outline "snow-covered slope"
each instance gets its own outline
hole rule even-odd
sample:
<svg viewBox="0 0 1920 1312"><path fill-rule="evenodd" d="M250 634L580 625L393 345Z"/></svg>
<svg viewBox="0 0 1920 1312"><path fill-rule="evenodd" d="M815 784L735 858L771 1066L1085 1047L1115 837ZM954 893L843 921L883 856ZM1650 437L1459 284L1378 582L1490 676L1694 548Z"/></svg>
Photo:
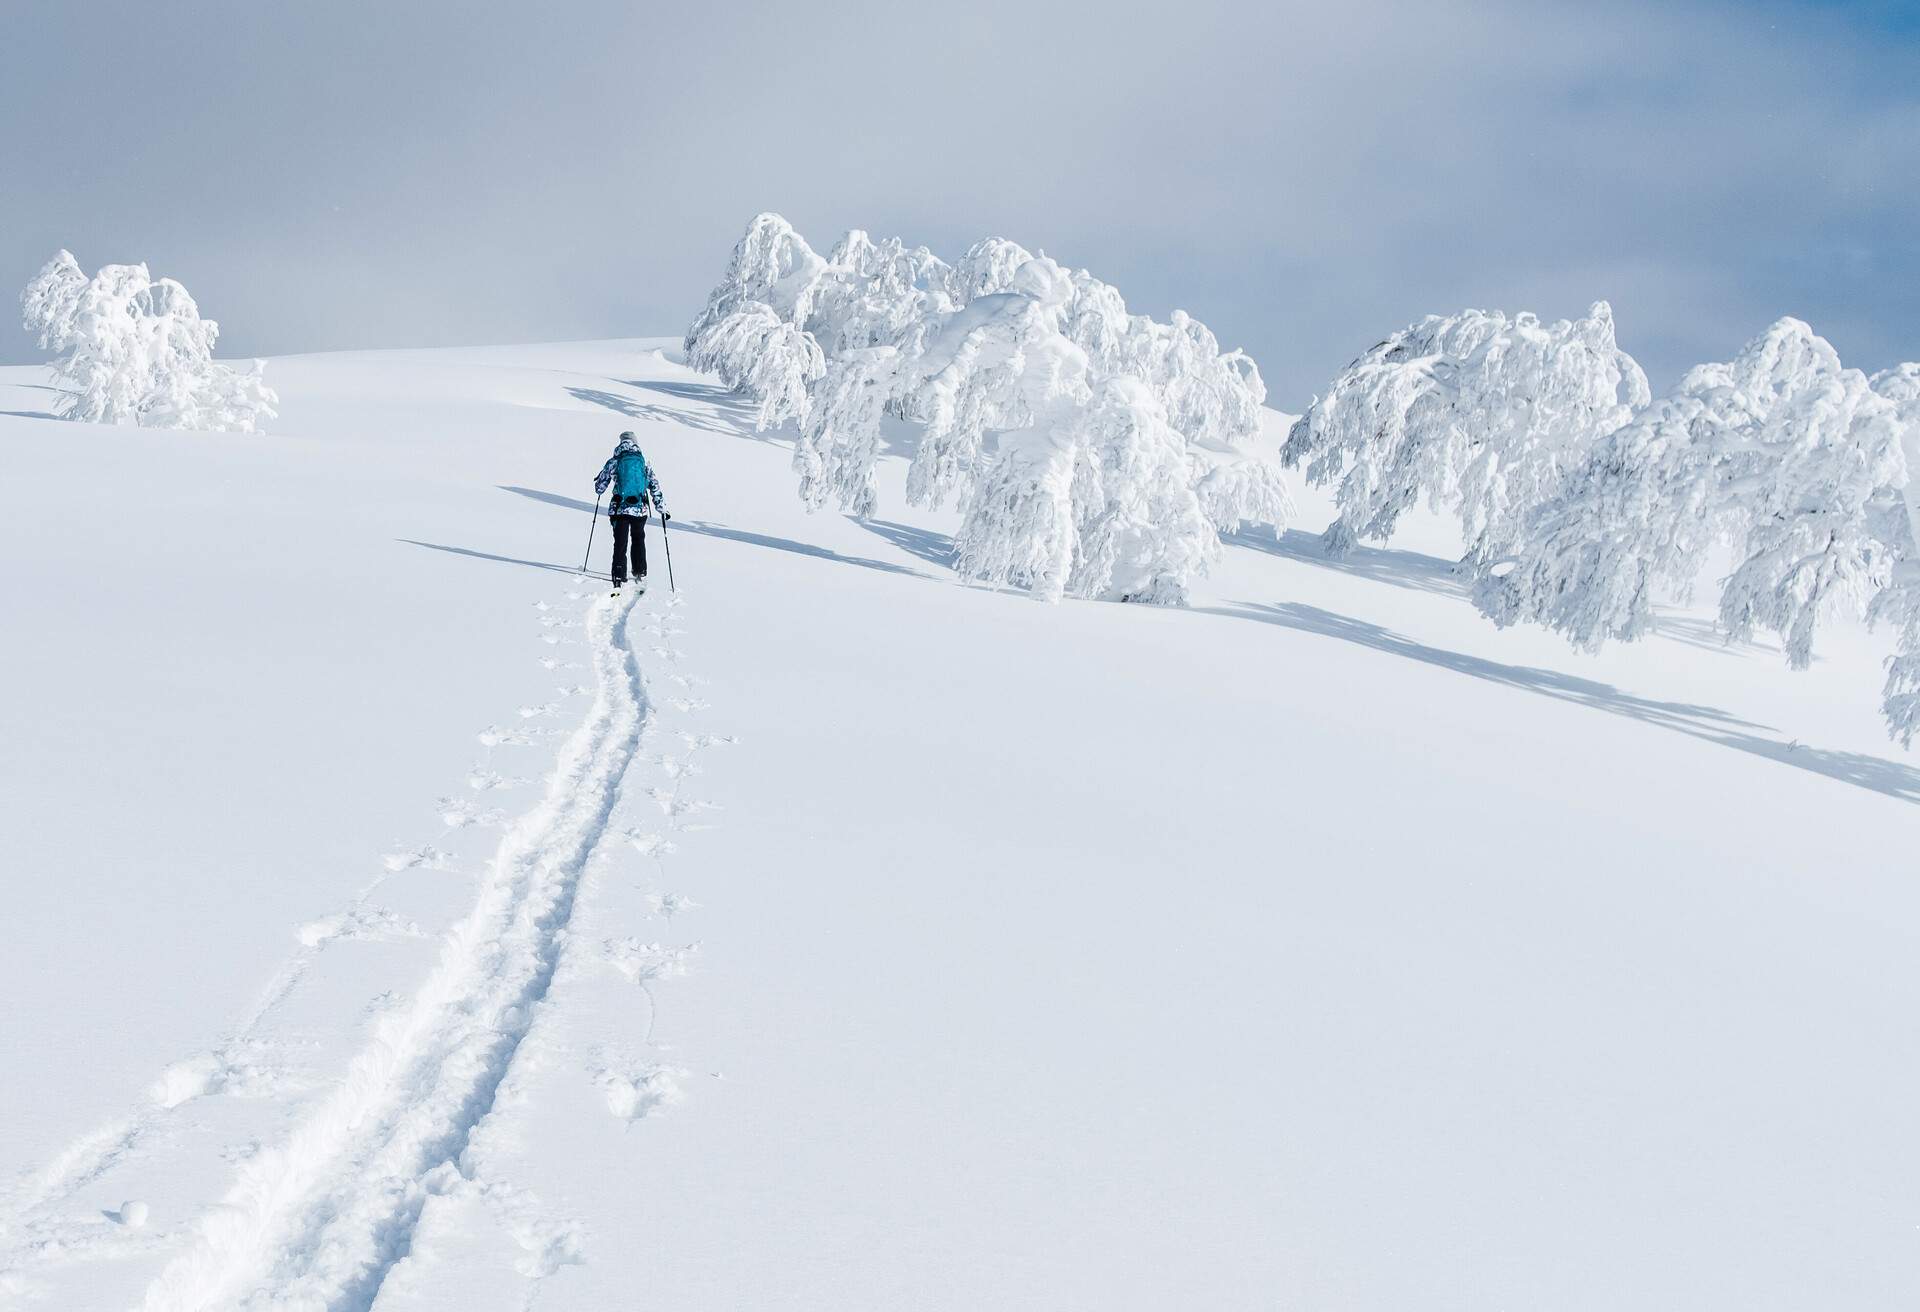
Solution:
<svg viewBox="0 0 1920 1312"><path fill-rule="evenodd" d="M1812 672L1790 676L1773 650L1718 645L1697 613L1674 613L1664 637L1589 660L1540 633L1494 631L1465 602L1431 523L1329 565L1304 533L1236 543L1191 610L1032 600L958 585L944 565L952 520L905 511L891 460L878 523L803 513L785 443L658 341L282 358L268 368L284 412L271 438L92 428L46 421L42 370L0 370L0 541L7 582L0 942L0 1305L27 1308L1332 1308L1909 1307L1919 1292L1920 1130L1912 1114L1920 900L1909 863L1920 771L1882 740L1874 640L1842 632ZM675 597L654 535L654 589L638 600L577 579L595 470L622 427L640 433L674 510Z"/></svg>

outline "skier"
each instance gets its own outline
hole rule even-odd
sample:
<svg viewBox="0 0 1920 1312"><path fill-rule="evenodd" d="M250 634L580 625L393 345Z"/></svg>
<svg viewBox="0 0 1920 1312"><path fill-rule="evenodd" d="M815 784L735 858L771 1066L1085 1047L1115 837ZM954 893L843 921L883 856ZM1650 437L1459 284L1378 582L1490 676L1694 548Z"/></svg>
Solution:
<svg viewBox="0 0 1920 1312"><path fill-rule="evenodd" d="M613 453L594 480L596 495L605 493L611 483L614 492L607 511L613 536L612 582L617 593L628 576L629 555L634 580L644 591L647 569L644 530L649 507L658 511L663 525L672 518L666 510L659 483L631 431L622 432Z"/></svg>

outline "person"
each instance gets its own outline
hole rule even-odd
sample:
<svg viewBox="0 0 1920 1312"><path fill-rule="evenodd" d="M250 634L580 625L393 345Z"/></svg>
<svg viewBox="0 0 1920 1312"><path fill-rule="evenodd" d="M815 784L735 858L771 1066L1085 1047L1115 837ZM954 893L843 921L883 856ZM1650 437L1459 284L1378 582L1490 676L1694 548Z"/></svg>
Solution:
<svg viewBox="0 0 1920 1312"><path fill-rule="evenodd" d="M663 525L670 520L657 478L641 450L632 431L622 432L613 453L594 480L596 495L606 493L611 484L614 491L607 510L613 538L611 579L617 590L628 577L630 560L632 577L643 587L647 576L645 528L649 507L658 511Z"/></svg>

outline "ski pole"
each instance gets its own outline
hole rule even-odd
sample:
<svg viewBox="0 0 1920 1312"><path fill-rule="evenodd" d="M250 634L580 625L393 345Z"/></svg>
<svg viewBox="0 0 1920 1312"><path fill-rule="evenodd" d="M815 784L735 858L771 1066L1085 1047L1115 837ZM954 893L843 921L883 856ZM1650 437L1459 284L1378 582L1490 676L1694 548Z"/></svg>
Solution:
<svg viewBox="0 0 1920 1312"><path fill-rule="evenodd" d="M662 529L662 541L666 556L669 576L670 592L677 592L677 588L674 583L674 579L668 530L669 518L663 514L661 525Z"/></svg>
<svg viewBox="0 0 1920 1312"><path fill-rule="evenodd" d="M594 531L597 524L600 495L597 493L593 513L593 519L590 524L589 538L581 569L582 575L587 574Z"/></svg>

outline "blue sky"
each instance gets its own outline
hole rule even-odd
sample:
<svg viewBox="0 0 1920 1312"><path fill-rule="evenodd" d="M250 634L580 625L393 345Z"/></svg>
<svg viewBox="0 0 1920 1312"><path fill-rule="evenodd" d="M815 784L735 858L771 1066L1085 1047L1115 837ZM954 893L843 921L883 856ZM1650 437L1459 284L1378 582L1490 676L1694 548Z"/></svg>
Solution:
<svg viewBox="0 0 1920 1312"><path fill-rule="evenodd" d="M1276 404L1297 409L1350 357L1417 316L1475 306L1571 316L1604 297L1658 386L1698 360L1724 358L1781 313L1803 316L1862 368L1920 356L1920 4L1409 3L1221 5L1011 3L674 6L575 0L512 7L431 1L297 5L29 0L9 6L0 116L0 285L20 286L63 244L85 264L140 260L187 283L235 353L676 333L694 312L751 214L779 209L824 249L849 225L925 243L951 258L978 236L1002 234L1094 271L1149 314L1185 308L1260 360ZM36 358L11 314L0 325L0 360Z"/></svg>
<svg viewBox="0 0 1920 1312"><path fill-rule="evenodd" d="M1851 25L1861 31L1907 36L1920 35L1920 7L1911 0L1803 0L1798 4L1789 7L1810 13L1817 17Z"/></svg>

